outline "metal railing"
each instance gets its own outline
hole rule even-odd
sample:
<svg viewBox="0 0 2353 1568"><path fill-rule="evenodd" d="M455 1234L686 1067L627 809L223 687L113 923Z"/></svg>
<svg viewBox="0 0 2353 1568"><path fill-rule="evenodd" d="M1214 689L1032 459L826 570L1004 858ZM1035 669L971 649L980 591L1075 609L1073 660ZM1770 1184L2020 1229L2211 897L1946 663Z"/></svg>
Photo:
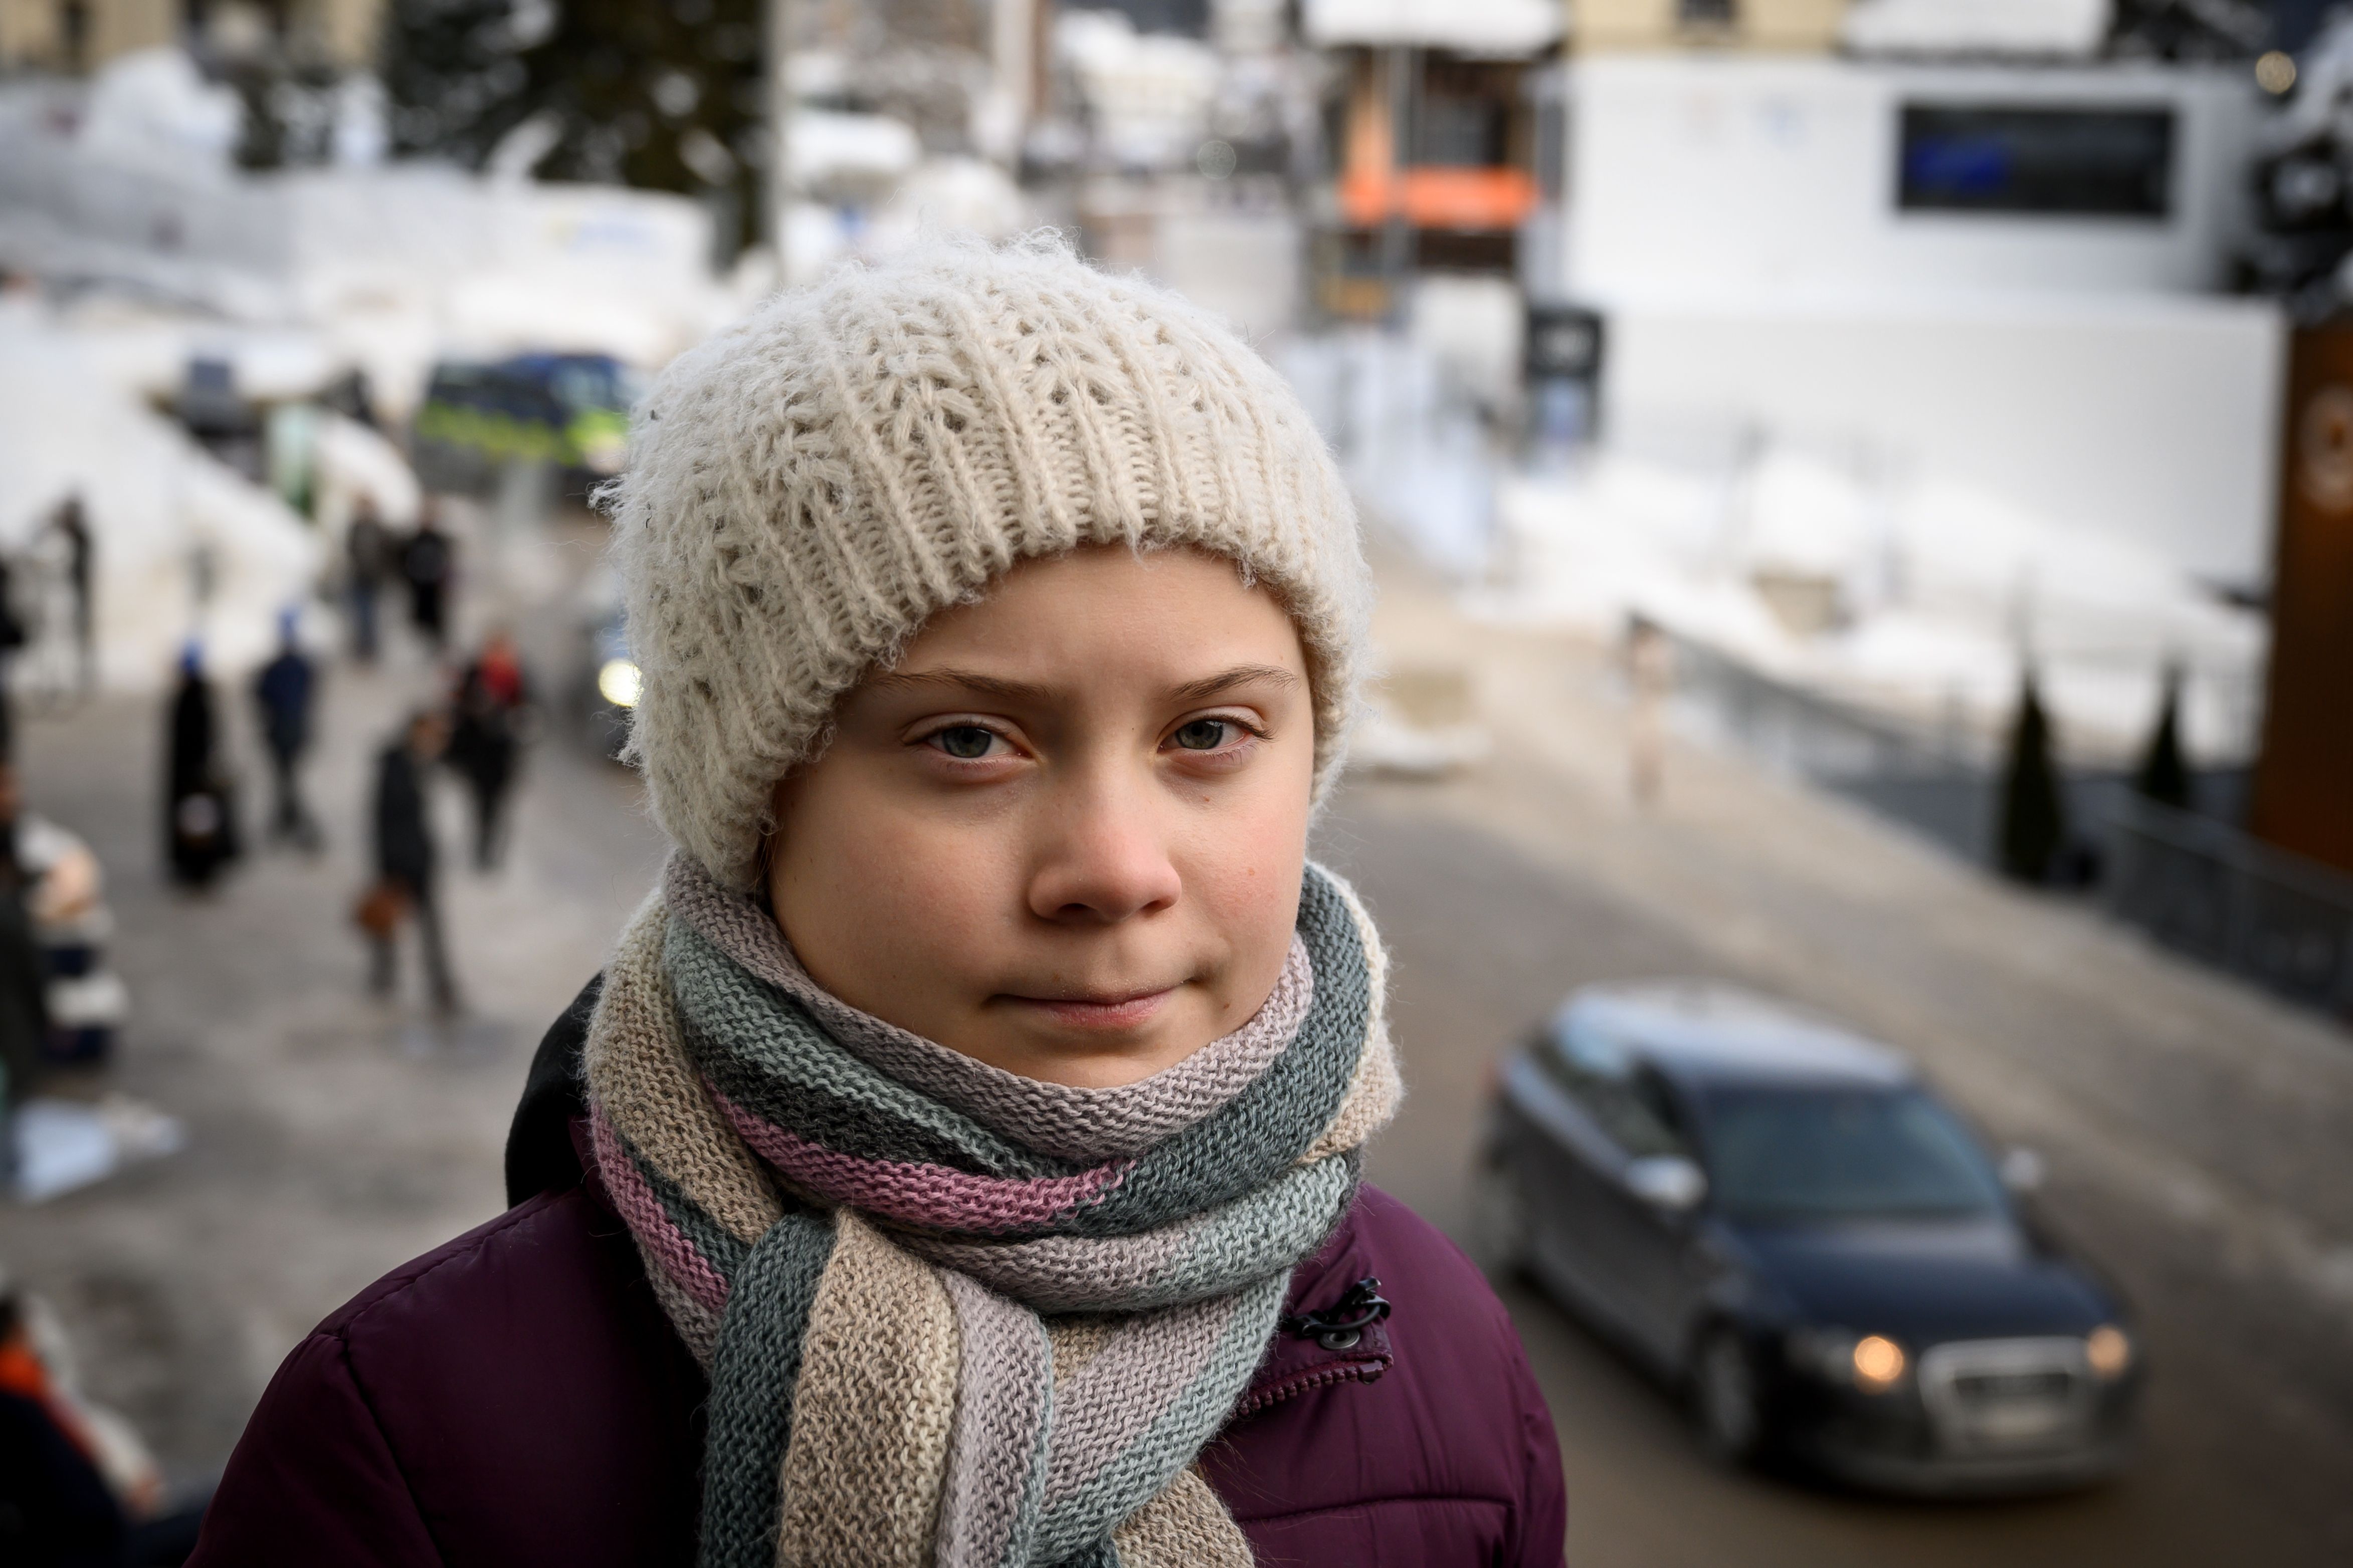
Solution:
<svg viewBox="0 0 2353 1568"><path fill-rule="evenodd" d="M1769 675L1703 643L1679 637L1673 639L1676 692L1683 710L1724 739L1782 769L1813 779L1849 776L1933 776L1985 764L1984 748L1956 727L1936 728L1868 710Z"/></svg>
<svg viewBox="0 0 2353 1568"><path fill-rule="evenodd" d="M2082 837L2098 841L2100 900L2112 917L2146 931L2161 944L2293 1000L2353 1022L2353 878L2254 840L2232 823L2248 782L2243 770L2216 770L2199 775L2210 816L2178 810L2141 797L2124 771L2078 773L2064 780L2068 814ZM1862 805L1978 866L1991 859L2000 763L1977 737L1904 722L1790 686L1715 650L1679 638L1676 647L1679 710L1714 737Z"/></svg>
<svg viewBox="0 0 2353 1568"><path fill-rule="evenodd" d="M2126 797L2112 812L2104 901L2116 917L2145 929L2162 944L2244 977L2285 997L2353 1019L2353 879L2262 844L2230 826L2137 797Z"/></svg>

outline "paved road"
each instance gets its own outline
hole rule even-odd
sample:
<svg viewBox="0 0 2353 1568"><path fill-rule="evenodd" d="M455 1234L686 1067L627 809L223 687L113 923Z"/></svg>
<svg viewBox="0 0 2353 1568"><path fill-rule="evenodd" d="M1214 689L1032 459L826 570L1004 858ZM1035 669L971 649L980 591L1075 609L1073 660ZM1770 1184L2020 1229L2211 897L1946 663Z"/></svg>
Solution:
<svg viewBox="0 0 2353 1568"><path fill-rule="evenodd" d="M1853 816L1718 760L1678 754L1666 812L1637 818L1619 801L1612 721L1589 654L1471 631L1398 595L1384 628L1399 655L1467 660L1509 733L1489 767L1455 784L1352 785L1321 828L1320 851L1356 877L1392 942L1411 1099L1370 1160L1373 1175L1447 1226L1461 1226L1464 1170L1485 1064L1567 988L1586 980L1664 973L1726 974L1799 994L1903 1044L1999 1136L2032 1141L2051 1156L2052 1214L2118 1274L2140 1305L2158 1368L2147 1462L2121 1486L2072 1500L1970 1509L1889 1505L1722 1472L1701 1459L1668 1398L1542 1300L1516 1291L1510 1300L1561 1428L1572 1495L1572 1563L1618 1568L1742 1563L2347 1563L2353 1546L2353 1048L2341 1036L2136 950L2082 916L1991 889ZM132 1413L184 1474L219 1463L267 1373L308 1324L383 1269L496 1211L498 1148L530 1048L648 882L660 849L625 776L556 739L534 758L513 860L498 877L452 876L450 920L475 1014L465 1028L436 1032L414 1007L367 1005L344 913L360 879L356 821L369 748L429 681L415 658L379 676L338 676L317 784L335 840L324 860L266 854L209 901L165 892L153 867L154 714L122 703L27 725L33 797L91 834L111 869L138 1019L113 1079L189 1121L188 1152L39 1210L0 1213L0 1258L69 1308L100 1394ZM552 601L534 614L543 670L560 656L565 613Z"/></svg>
<svg viewBox="0 0 2353 1568"><path fill-rule="evenodd" d="M2124 1485L2084 1499L2021 1505L1942 1507L1883 1504L1725 1472L1703 1457L1669 1395L1549 1302L1524 1288L1506 1295L1561 1432L1573 1501L1570 1562L1584 1568L1661 1568L1722 1563L2344 1563L2324 1540L2284 1524L2241 1474L2209 1469L2198 1461L2197 1405L2172 1363L2182 1341L2204 1331L2200 1314L2163 1300L2143 1301L2162 1366L2148 1461ZM1411 1080L1408 1111L1369 1158L1370 1175L1459 1235L1465 1212L1464 1156L1476 1125L1482 1065L1575 984L1675 973L1756 979L1598 885L1536 867L1497 837L1436 820L1409 787L1356 792L1326 828L1327 852L1359 881L1393 947L1398 976L1397 1027ZM2345 1454L2282 1453L2266 1443L2261 1459L2316 1476L2345 1473Z"/></svg>
<svg viewBox="0 0 2353 1568"><path fill-rule="evenodd" d="M2137 1305L2155 1370L2142 1462L2121 1484L2071 1499L1968 1507L1884 1502L1726 1472L1703 1458L1669 1394L1530 1289L1506 1292L1561 1432L1572 1494L1571 1563L1631 1568L1725 1563L2353 1563L2353 1037L2147 950L2089 913L2002 889L1837 804L1760 776L1746 763L1679 749L1663 812L1637 813L1625 802L1623 743L1601 662L1589 649L1471 626L1403 591L1384 606L1384 630L1400 664L1432 658L1470 671L1501 742L1490 765L1445 785L1357 783L1323 825L1319 851L1357 880L1392 946L1409 1098L1398 1123L1368 1156L1369 1173L1459 1236L1486 1066L1575 984L1682 973L1743 980L1815 1004L1898 1044L1994 1135L2041 1148L2053 1171L2042 1211L2116 1276Z"/></svg>
<svg viewBox="0 0 2353 1568"><path fill-rule="evenodd" d="M108 871L117 963L132 991L134 1014L114 1069L74 1091L120 1089L173 1111L189 1127L186 1152L32 1210L0 1203L0 1263L56 1301L77 1331L91 1394L132 1415L175 1476L218 1468L270 1373L309 1326L387 1268L492 1216L502 1205L499 1154L526 1063L541 1032L591 973L659 864L661 847L628 774L555 734L527 761L507 865L487 877L457 863L468 823L449 781L438 783L446 918L467 1017L445 1028L427 1014L413 952L404 952L400 1000L382 1005L364 996L364 951L347 914L368 873L363 816L375 755L412 705L434 697L439 679L417 645L397 632L386 667L372 673L341 664L329 672L311 793L329 838L320 858L259 845L213 894L189 898L164 886L157 849L161 700L112 698L78 713L26 716L19 736L31 804L89 837ZM575 530L541 558L541 593L492 605L480 589L460 606L470 627L501 610L522 613L540 676L569 674L571 615L561 589L593 548L594 532ZM264 780L245 692L225 689L220 705L249 792ZM479 556L465 563L475 585L492 576ZM263 802L248 795L245 820L258 824Z"/></svg>

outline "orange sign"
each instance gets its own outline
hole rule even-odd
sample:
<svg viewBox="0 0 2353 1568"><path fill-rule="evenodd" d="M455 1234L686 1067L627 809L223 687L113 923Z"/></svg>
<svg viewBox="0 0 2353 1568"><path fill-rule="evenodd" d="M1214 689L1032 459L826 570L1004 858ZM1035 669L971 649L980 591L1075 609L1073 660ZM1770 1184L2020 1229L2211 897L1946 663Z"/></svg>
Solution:
<svg viewBox="0 0 2353 1568"><path fill-rule="evenodd" d="M1401 178L1378 170L1355 169L1341 181L1338 195L1343 215L1352 226L1376 227L1398 212L1415 227L1492 231L1516 228L1534 210L1537 202L1536 184L1527 171L1507 166L1470 167L1424 166L1406 169Z"/></svg>

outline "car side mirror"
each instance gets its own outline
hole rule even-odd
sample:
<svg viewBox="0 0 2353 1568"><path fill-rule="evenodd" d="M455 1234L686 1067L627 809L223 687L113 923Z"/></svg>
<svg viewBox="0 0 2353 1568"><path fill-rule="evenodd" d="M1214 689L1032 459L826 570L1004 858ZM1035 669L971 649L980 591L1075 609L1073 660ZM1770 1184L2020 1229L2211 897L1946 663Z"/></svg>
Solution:
<svg viewBox="0 0 2353 1568"><path fill-rule="evenodd" d="M2012 1192L2021 1194L2033 1192L2042 1186L2047 1175L2045 1162L2036 1151L2024 1147L2011 1147L2005 1152L1999 1163L1998 1173L2004 1186Z"/></svg>
<svg viewBox="0 0 2353 1568"><path fill-rule="evenodd" d="M1621 1179L1628 1191L1660 1210L1678 1215L1695 1208L1704 1197L1708 1187L1705 1175L1695 1163L1681 1156L1661 1155L1634 1159L1626 1166Z"/></svg>

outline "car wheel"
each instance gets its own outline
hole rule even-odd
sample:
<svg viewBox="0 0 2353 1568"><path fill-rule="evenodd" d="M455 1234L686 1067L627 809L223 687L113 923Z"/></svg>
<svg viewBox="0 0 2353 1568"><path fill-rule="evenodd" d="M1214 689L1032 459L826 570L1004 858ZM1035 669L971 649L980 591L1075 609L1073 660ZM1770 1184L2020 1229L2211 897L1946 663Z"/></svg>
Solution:
<svg viewBox="0 0 2353 1568"><path fill-rule="evenodd" d="M1709 1451L1726 1463L1743 1464L1756 1458L1762 1445L1763 1425L1755 1363L1736 1332L1720 1328L1711 1332L1702 1345L1694 1371L1694 1401L1702 1436Z"/></svg>
<svg viewBox="0 0 2353 1568"><path fill-rule="evenodd" d="M1482 1158L1474 1172L1470 1249L1474 1262L1492 1279L1500 1280L1519 1273L1528 1262L1527 1223L1525 1200L1516 1179L1501 1157Z"/></svg>

